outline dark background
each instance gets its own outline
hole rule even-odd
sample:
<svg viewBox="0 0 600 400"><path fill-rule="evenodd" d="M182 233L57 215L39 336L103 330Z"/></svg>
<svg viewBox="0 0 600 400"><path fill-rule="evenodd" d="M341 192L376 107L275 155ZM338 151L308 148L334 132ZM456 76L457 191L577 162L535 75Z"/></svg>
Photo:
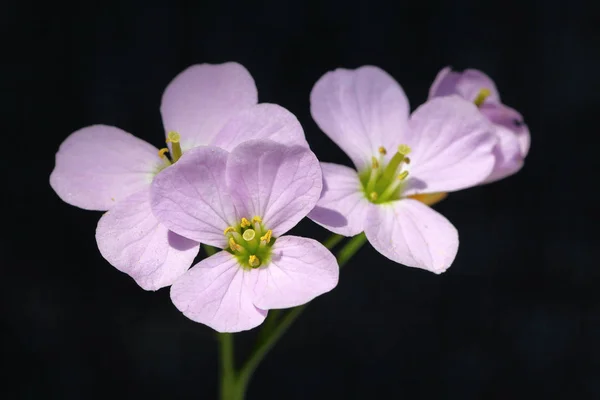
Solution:
<svg viewBox="0 0 600 400"><path fill-rule="evenodd" d="M248 399L392 398L512 399L519 398L600 398L600 267L595 248L598 243L597 174L599 170L598 124L600 49L598 13L579 2L389 1L200 1L192 2L122 2L118 4L5 2L0 13L2 50L2 120L4 127L1 264L2 352L3 371L0 388L2 398L78 399L116 397L215 399L217 391L217 348L213 331L182 316L170 302L167 289L147 293L103 260L95 245L94 230L101 213L84 211L62 203L47 183L59 144L73 131L96 122L118 126L160 147L164 138L159 111L161 92L175 75L193 63L236 61L244 65L255 78L261 102L275 102L291 110L301 121L314 151L321 160L350 164L348 159L317 127L310 117L308 96L314 82L328 70L372 64L382 67L401 83L414 108L425 100L430 84L442 66L482 69L496 81L504 102L522 112L532 132L532 150L521 173L500 182L453 194L436 208L458 227L462 243L455 264L441 276L391 263L367 245L343 271L338 288L315 301L260 366L249 388ZM327 232L306 220L294 232L325 239ZM252 347L253 332L238 335L238 351L243 354Z"/></svg>

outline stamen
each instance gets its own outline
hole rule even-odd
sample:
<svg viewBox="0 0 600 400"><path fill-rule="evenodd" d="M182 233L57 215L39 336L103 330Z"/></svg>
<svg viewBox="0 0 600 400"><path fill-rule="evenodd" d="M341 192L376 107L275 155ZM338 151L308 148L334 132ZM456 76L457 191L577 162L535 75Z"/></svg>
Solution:
<svg viewBox="0 0 600 400"><path fill-rule="evenodd" d="M254 216L252 219L252 222L255 223L262 223L262 219L258 216Z"/></svg>
<svg viewBox="0 0 600 400"><path fill-rule="evenodd" d="M176 132L173 131L169 132L167 136L166 143L171 143L172 154L173 162L175 162L181 157L182 153L180 142L181 137L179 136L181 135Z"/></svg>
<svg viewBox="0 0 600 400"><path fill-rule="evenodd" d="M167 165L171 165L171 162L167 156L165 154L170 151L169 150L168 148L163 148L159 150L158 154L159 158L163 160Z"/></svg>
<svg viewBox="0 0 600 400"><path fill-rule="evenodd" d="M246 228L250 226L251 224L244 216L241 220L241 224L240 224L242 228Z"/></svg>
<svg viewBox="0 0 600 400"><path fill-rule="evenodd" d="M236 229L230 226L228 227L224 230L224 234L226 235L231 232L234 232L235 230Z"/></svg>
<svg viewBox="0 0 600 400"><path fill-rule="evenodd" d="M405 157L404 159L404 163L406 164L410 164L411 160L409 157Z"/></svg>
<svg viewBox="0 0 600 400"><path fill-rule="evenodd" d="M237 243L235 242L234 238L230 237L229 240L229 246L232 251L238 251L238 252L243 250L243 247Z"/></svg>
<svg viewBox="0 0 600 400"><path fill-rule="evenodd" d="M376 169L379 168L379 164L378 160L374 157L372 157L372 169Z"/></svg>
<svg viewBox="0 0 600 400"><path fill-rule="evenodd" d="M253 255L250 255L249 258L249 265L252 267L258 267L260 264L260 260L257 256Z"/></svg>
<svg viewBox="0 0 600 400"><path fill-rule="evenodd" d="M375 187L380 170L379 169L379 165L380 167L378 160L374 157L372 157L372 166L367 184L366 191L369 192L373 191L374 187Z"/></svg>
<svg viewBox="0 0 600 400"><path fill-rule="evenodd" d="M485 101L487 97L488 97L492 94L491 93L490 89L484 88L479 91L479 92L474 101L474 103L477 107L481 107Z"/></svg>
<svg viewBox="0 0 600 400"><path fill-rule="evenodd" d="M391 181L400 165L404 160L406 155L407 155L411 152L411 148L405 144L401 144L398 148L398 152L393 156L390 162L387 166L380 180L383 182L387 182Z"/></svg>
<svg viewBox="0 0 600 400"><path fill-rule="evenodd" d="M256 234L255 230L251 229L246 229L248 230L245 230L242 236L244 240L248 242L254 239L256 235Z"/></svg>
<svg viewBox="0 0 600 400"><path fill-rule="evenodd" d="M168 148L164 148L160 149L158 153L160 159L161 158L166 158L166 153L170 151L169 150Z"/></svg>
<svg viewBox="0 0 600 400"><path fill-rule="evenodd" d="M372 201L376 201L378 198L378 194L374 191L370 193L369 196Z"/></svg>
<svg viewBox="0 0 600 400"><path fill-rule="evenodd" d="M378 150L381 155L386 155L387 153L387 149L386 151L385 147L381 146L378 149Z"/></svg>
<svg viewBox="0 0 600 400"><path fill-rule="evenodd" d="M401 174L398 178L400 178L393 181L383 192L379 198L379 202L384 202L388 200L394 193L399 187L402 183L404 179L400 179ZM408 171L403 171L406 172Z"/></svg>
<svg viewBox="0 0 600 400"><path fill-rule="evenodd" d="M408 176L409 172L407 171L403 171L398 177L399 180L403 180Z"/></svg>
<svg viewBox="0 0 600 400"><path fill-rule="evenodd" d="M267 244L270 242L272 235L272 230L269 229L260 239L262 243L263 241L266 245Z"/></svg>

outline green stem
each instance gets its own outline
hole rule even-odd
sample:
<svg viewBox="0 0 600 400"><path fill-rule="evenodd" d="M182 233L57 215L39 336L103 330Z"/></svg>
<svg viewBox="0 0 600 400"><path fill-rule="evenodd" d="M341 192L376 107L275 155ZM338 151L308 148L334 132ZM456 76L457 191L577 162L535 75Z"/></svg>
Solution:
<svg viewBox="0 0 600 400"><path fill-rule="evenodd" d="M308 305L309 303L293 308L289 311L281 318L279 323L273 329L273 322L265 321L265 327L269 330L261 330L260 338L255 349L240 371L238 377L237 384L242 400L246 390L250 379L254 371L269 351ZM362 233L353 237L337 254L337 258L340 269L344 266L359 249L363 246L367 239L365 234ZM326 241L326 243L330 240L334 242L333 237ZM337 241L333 245L341 240L336 238ZM274 309L269 314L273 313Z"/></svg>
<svg viewBox="0 0 600 400"><path fill-rule="evenodd" d="M212 256L213 255L217 252L218 249L212 246L206 244L202 244L202 246L204 249L208 257Z"/></svg>
<svg viewBox="0 0 600 400"><path fill-rule="evenodd" d="M220 398L223 400L237 400L241 399L238 385L237 384L234 360L234 348L233 335L229 333L218 333L219 343L221 368L220 379L221 383L220 392Z"/></svg>
<svg viewBox="0 0 600 400"><path fill-rule="evenodd" d="M330 250L334 248L338 243L344 239L344 236L337 234L333 234L323 242L323 244L326 248Z"/></svg>

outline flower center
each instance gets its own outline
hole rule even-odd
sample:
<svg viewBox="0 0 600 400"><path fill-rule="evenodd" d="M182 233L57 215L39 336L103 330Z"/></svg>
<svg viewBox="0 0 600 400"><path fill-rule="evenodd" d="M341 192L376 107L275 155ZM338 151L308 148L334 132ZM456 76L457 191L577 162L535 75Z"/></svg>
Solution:
<svg viewBox="0 0 600 400"><path fill-rule="evenodd" d="M366 198L373 203L379 204L399 199L406 179L409 173L406 169L406 165L410 164L410 160L407 156L411 150L409 146L402 144L386 165L385 157L388 151L383 147L379 147L379 157L372 157L371 167L359 174Z"/></svg>
<svg viewBox="0 0 600 400"><path fill-rule="evenodd" d="M491 95L491 91L490 90L486 88L482 88L477 95L474 101L474 103L478 108L482 106L486 99Z"/></svg>
<svg viewBox="0 0 600 400"><path fill-rule="evenodd" d="M272 237L272 231L263 225L262 220L259 216L254 216L251 221L243 217L237 226L229 226L223 232L228 239L229 247L225 250L237 257L239 264L245 269L251 269L260 267L262 265L266 265L270 259L272 246L276 239Z"/></svg>
<svg viewBox="0 0 600 400"><path fill-rule="evenodd" d="M180 142L181 137L179 133L172 131L167 134L166 143L171 143L171 150L167 147L160 149L158 153L159 158L163 161L163 164L158 166L156 173L160 172L162 170L178 161L182 154ZM170 152L170 158L165 154Z"/></svg>

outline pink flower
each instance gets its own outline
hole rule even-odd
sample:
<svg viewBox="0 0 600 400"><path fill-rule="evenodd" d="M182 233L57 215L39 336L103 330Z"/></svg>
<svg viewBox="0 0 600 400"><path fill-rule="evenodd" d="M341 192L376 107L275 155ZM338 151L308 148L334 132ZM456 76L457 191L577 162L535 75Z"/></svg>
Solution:
<svg viewBox="0 0 600 400"><path fill-rule="evenodd" d="M482 113L493 123L498 142L493 151L496 159L494 167L490 175L484 182L487 183L501 179L518 172L522 167L530 146L530 132L521 115L515 110L502 104L495 84L488 76L479 70L469 69L462 72L453 72L450 67L445 67L438 74L430 89L429 99L440 96L456 94L477 105Z"/></svg>
<svg viewBox="0 0 600 400"><path fill-rule="evenodd" d="M116 127L100 125L86 127L71 134L61 145L56 157L56 165L50 177L51 186L63 201L83 209L106 211L98 223L96 238L99 249L104 258L119 270L128 274L145 290L155 290L169 285L188 269L197 253L199 244L171 232L155 218L150 208L150 184L160 171L167 170L184 153L195 146L209 144L230 150L243 140L251 138L269 138L276 141L306 145L302 128L296 118L286 110L274 104L257 104L257 89L251 76L243 66L231 62L217 65L205 64L192 66L180 73L167 87L162 97L161 112L171 151L171 161L165 155L166 149L159 150L151 145Z"/></svg>
<svg viewBox="0 0 600 400"><path fill-rule="evenodd" d="M355 70L339 69L325 74L315 85L311 94L311 113L318 125L352 160L356 168L322 162L324 186L321 198L308 217L333 232L347 236L353 236L363 231L374 248L390 259L408 266L422 268L437 273L443 272L452 264L458 249L458 233L452 224L439 213L409 196L455 191L479 184L489 175L494 163L493 148L496 142L489 123L473 105L457 96L450 96L433 99L416 109L409 118L409 103L401 87L385 72L377 67L365 66Z"/></svg>
<svg viewBox="0 0 600 400"><path fill-rule="evenodd" d="M216 147L199 147L188 152L174 165L157 176L152 186L152 208L156 217L172 231L191 239L224 249L216 254L198 263L177 280L171 288L171 298L176 307L187 317L221 332L236 332L250 329L261 324L265 318L268 310L298 306L337 286L339 270L335 257L320 243L312 239L282 235L296 225L316 204L322 189L322 177L318 160L306 146L286 146L267 140L251 140L240 145L230 152Z"/></svg>

